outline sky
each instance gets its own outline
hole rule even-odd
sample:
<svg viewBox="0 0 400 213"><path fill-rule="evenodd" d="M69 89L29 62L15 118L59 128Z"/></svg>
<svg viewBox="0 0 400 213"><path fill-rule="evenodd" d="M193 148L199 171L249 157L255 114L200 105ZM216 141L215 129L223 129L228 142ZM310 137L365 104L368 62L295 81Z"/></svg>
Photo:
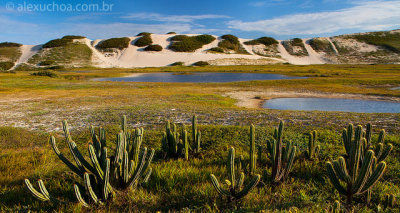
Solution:
<svg viewBox="0 0 400 213"><path fill-rule="evenodd" d="M400 29L400 0L277 0L203 0L199 1L183 0L148 0L144 1L132 0L38 0L0 0L0 42L7 41L28 44L40 44L65 35L82 35L92 39L101 39L115 37L134 36L141 32L148 32L162 34L172 31L179 33L212 34L217 35L232 34L242 38L256 38L264 36L270 36L280 40L298 37L304 38L339 35L351 33Z"/></svg>

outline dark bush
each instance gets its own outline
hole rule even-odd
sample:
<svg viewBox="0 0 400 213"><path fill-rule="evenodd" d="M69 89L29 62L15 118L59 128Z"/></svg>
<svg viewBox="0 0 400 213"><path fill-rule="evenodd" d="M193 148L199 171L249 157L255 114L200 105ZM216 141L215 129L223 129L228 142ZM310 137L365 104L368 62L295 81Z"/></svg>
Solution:
<svg viewBox="0 0 400 213"><path fill-rule="evenodd" d="M55 64L55 61L53 60L45 60L47 61L42 61L37 65L42 66L49 66Z"/></svg>
<svg viewBox="0 0 400 213"><path fill-rule="evenodd" d="M170 40L174 42L169 46L169 50L170 49L177 52L193 52L198 49L202 47L202 46L210 43L216 39L213 36L209 35L205 35L191 36L191 37L184 35L179 35L172 37Z"/></svg>
<svg viewBox="0 0 400 213"><path fill-rule="evenodd" d="M243 42L245 45L257 45L262 44L256 39L252 40L251 40Z"/></svg>
<svg viewBox="0 0 400 213"><path fill-rule="evenodd" d="M2 42L1 44L0 42L0 47L21 47L22 45L22 44L11 42Z"/></svg>
<svg viewBox="0 0 400 213"><path fill-rule="evenodd" d="M271 37L260 37L262 38L258 38L257 41L260 43L265 45L266 46L272 45L274 44L278 44L278 41L275 39Z"/></svg>
<svg viewBox="0 0 400 213"><path fill-rule="evenodd" d="M229 35L224 35L220 37L223 39L223 40L218 43L218 47L225 49L232 50L238 53L248 54L248 52L244 49L240 43L239 39L236 36L228 34Z"/></svg>
<svg viewBox="0 0 400 213"><path fill-rule="evenodd" d="M3 71L11 69L14 65L14 63L12 62L0 62L0 70L4 70Z"/></svg>
<svg viewBox="0 0 400 213"><path fill-rule="evenodd" d="M182 41L190 37L186 35L177 35L170 38L171 41Z"/></svg>
<svg viewBox="0 0 400 213"><path fill-rule="evenodd" d="M334 50L329 41L325 40L318 39L314 38L309 41L310 46L316 51L319 52L333 52Z"/></svg>
<svg viewBox="0 0 400 213"><path fill-rule="evenodd" d="M51 48L64 46L72 42L72 40L68 39L56 39L52 40L48 42L43 45L43 48Z"/></svg>
<svg viewBox="0 0 400 213"><path fill-rule="evenodd" d="M83 39L87 37L81 36L72 35L68 35L63 37L62 38L62 39L66 39L70 40L77 39Z"/></svg>
<svg viewBox="0 0 400 213"><path fill-rule="evenodd" d="M57 76L57 74L51 71L45 70L44 71L40 71L32 73L30 74L33 76L44 76L54 78L58 77Z"/></svg>
<svg viewBox="0 0 400 213"><path fill-rule="evenodd" d="M52 66L45 69L49 70L58 70L65 69L65 67L64 66L56 65L57 66Z"/></svg>
<svg viewBox="0 0 400 213"><path fill-rule="evenodd" d="M219 47L213 47L215 48L210 48L209 51L217 52L222 53L226 52L221 48Z"/></svg>
<svg viewBox="0 0 400 213"><path fill-rule="evenodd" d="M235 36L230 34L225 35L221 36L221 38L228 41L233 44L239 44L239 40L238 37Z"/></svg>
<svg viewBox="0 0 400 213"><path fill-rule="evenodd" d="M205 66L209 65L209 63L205 61L199 61L192 64L194 66Z"/></svg>
<svg viewBox="0 0 400 213"><path fill-rule="evenodd" d="M303 46L303 40L299 38L295 38L291 40L291 44L294 46Z"/></svg>
<svg viewBox="0 0 400 213"><path fill-rule="evenodd" d="M216 38L210 35L205 34L203 35L194 36L193 38L197 41L203 44L204 45L208 44L214 41Z"/></svg>
<svg viewBox="0 0 400 213"><path fill-rule="evenodd" d="M139 36L149 36L152 34L148 32L142 32L136 35Z"/></svg>
<svg viewBox="0 0 400 213"><path fill-rule="evenodd" d="M128 48L130 40L129 38L125 37L121 38L113 38L105 40L96 45L96 48L103 49L115 48L120 49Z"/></svg>
<svg viewBox="0 0 400 213"><path fill-rule="evenodd" d="M151 45L153 41L152 40L150 35L145 35L137 39L135 43L134 44L135 46L142 47L146 46Z"/></svg>
<svg viewBox="0 0 400 213"><path fill-rule="evenodd" d="M171 64L169 65L171 66L183 66L184 64L184 62L175 62Z"/></svg>
<svg viewBox="0 0 400 213"><path fill-rule="evenodd" d="M150 45L148 46L143 50L148 51L162 51L163 47L162 49L162 46L155 44L157 45Z"/></svg>
<svg viewBox="0 0 400 213"><path fill-rule="evenodd" d="M176 34L176 32L169 32L166 34Z"/></svg>

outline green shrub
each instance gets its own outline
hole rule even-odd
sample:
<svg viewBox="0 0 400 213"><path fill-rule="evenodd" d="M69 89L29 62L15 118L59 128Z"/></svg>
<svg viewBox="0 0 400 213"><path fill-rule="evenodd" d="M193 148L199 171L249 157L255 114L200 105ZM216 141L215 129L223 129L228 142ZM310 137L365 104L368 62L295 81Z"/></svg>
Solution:
<svg viewBox="0 0 400 213"><path fill-rule="evenodd" d="M175 62L171 64L169 65L171 66L183 66L184 64L184 62Z"/></svg>
<svg viewBox="0 0 400 213"><path fill-rule="evenodd" d="M303 40L299 38L295 38L291 40L291 44L294 46L303 46Z"/></svg>
<svg viewBox="0 0 400 213"><path fill-rule="evenodd" d="M66 39L70 40L77 39L83 39L87 37L81 36L72 35L68 35L63 37L62 38L62 39Z"/></svg>
<svg viewBox="0 0 400 213"><path fill-rule="evenodd" d="M194 66L205 66L209 65L209 63L205 61L199 61L192 64Z"/></svg>
<svg viewBox="0 0 400 213"><path fill-rule="evenodd" d="M176 32L169 32L166 34L176 34Z"/></svg>
<svg viewBox="0 0 400 213"><path fill-rule="evenodd" d="M224 53L225 52L222 48L218 47L213 47L215 48L210 48L209 51L217 52L220 53Z"/></svg>
<svg viewBox="0 0 400 213"><path fill-rule="evenodd" d="M210 35L205 35L191 36L191 37L184 35L179 35L172 37L170 40L174 42L169 46L169 50L170 49L177 52L193 52L198 49L202 47L202 46L210 43L215 40L215 37L214 37Z"/></svg>
<svg viewBox="0 0 400 213"><path fill-rule="evenodd" d="M65 67L60 65L55 65L57 66L52 66L45 69L49 70L58 70L65 69Z"/></svg>
<svg viewBox="0 0 400 213"><path fill-rule="evenodd" d="M96 48L103 49L116 48L121 50L125 48L128 48L130 40L129 38L125 37L121 38L113 38L105 40L96 45Z"/></svg>
<svg viewBox="0 0 400 213"><path fill-rule="evenodd" d="M246 41L243 43L246 45L257 45L262 44L256 39L252 40Z"/></svg>
<svg viewBox="0 0 400 213"><path fill-rule="evenodd" d="M47 61L42 61L37 65L42 66L49 66L55 64L55 61L53 60L45 60Z"/></svg>
<svg viewBox="0 0 400 213"><path fill-rule="evenodd" d="M368 44L379 46L396 53L400 53L400 33L390 32L374 32L372 33L360 34L354 35L350 35L349 37Z"/></svg>
<svg viewBox="0 0 400 213"><path fill-rule="evenodd" d="M147 46L152 44L153 42L151 38L151 35L150 34L146 34L146 35L141 36L143 37L138 38L134 44L135 46L142 47Z"/></svg>
<svg viewBox="0 0 400 213"><path fill-rule="evenodd" d="M44 76L53 78L57 77L57 74L51 71L45 70L44 71L40 71L32 73L30 74L33 76Z"/></svg>
<svg viewBox="0 0 400 213"><path fill-rule="evenodd" d="M162 49L162 46L155 44L157 45L150 45L148 46L143 50L148 51L162 51L163 47Z"/></svg>
<svg viewBox="0 0 400 213"><path fill-rule="evenodd" d="M3 71L11 69L14 65L14 63L12 62L0 62L0 70L4 70Z"/></svg>
<svg viewBox="0 0 400 213"><path fill-rule="evenodd" d="M275 39L271 37L260 37L262 38L258 38L257 41L260 43L265 45L266 46L272 45L274 44L278 44L278 41Z"/></svg>
<svg viewBox="0 0 400 213"><path fill-rule="evenodd" d="M136 35L139 36L149 36L152 34L148 32L142 32Z"/></svg>
<svg viewBox="0 0 400 213"><path fill-rule="evenodd" d="M311 46L315 51L320 52L334 52L333 48L331 44L328 40L323 40L316 38L309 40L310 47Z"/></svg>
<svg viewBox="0 0 400 213"><path fill-rule="evenodd" d="M221 38L228 41L233 44L238 44L240 43L238 37L235 36L230 34L226 34L226 35L221 36Z"/></svg>
<svg viewBox="0 0 400 213"><path fill-rule="evenodd" d="M178 35L171 37L170 40L173 41L183 41L189 38L189 36L185 35Z"/></svg>
<svg viewBox="0 0 400 213"><path fill-rule="evenodd" d="M48 42L43 45L43 48L51 48L64 46L72 42L72 40L68 39L56 39L52 40Z"/></svg>
<svg viewBox="0 0 400 213"><path fill-rule="evenodd" d="M11 42L4 42L0 43L0 48L3 47L21 47L22 45L22 44Z"/></svg>

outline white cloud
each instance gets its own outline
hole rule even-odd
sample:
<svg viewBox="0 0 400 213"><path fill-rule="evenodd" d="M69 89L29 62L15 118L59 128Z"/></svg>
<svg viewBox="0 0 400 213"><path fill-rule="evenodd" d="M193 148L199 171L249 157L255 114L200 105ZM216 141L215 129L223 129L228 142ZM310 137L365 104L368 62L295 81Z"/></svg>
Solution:
<svg viewBox="0 0 400 213"><path fill-rule="evenodd" d="M192 22L197 20L210 19L222 19L231 18L231 17L223 15L206 14L204 15L164 15L156 13L135 13L125 16L121 17L125 19L147 20L151 21L168 22Z"/></svg>
<svg viewBox="0 0 400 213"><path fill-rule="evenodd" d="M228 21L228 27L232 29L236 29L244 31L256 31L269 34L284 35L308 35L329 33L333 33L342 30L384 30L394 28L400 26L400 0L392 0L390 1L379 1L353 2L354 6L352 7L336 11L288 15L265 20L250 22L246 22L238 20Z"/></svg>

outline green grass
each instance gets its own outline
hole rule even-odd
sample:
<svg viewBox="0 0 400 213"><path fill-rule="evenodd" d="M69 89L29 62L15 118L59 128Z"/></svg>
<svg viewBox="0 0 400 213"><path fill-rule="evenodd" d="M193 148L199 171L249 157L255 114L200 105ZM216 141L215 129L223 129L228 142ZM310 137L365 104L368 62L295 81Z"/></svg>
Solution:
<svg viewBox="0 0 400 213"><path fill-rule="evenodd" d="M43 61L54 61L55 64L64 65L68 66L72 63L75 64L79 64L83 66L91 65L92 50L85 44L77 43L69 43L64 46L51 48L47 49L44 49L40 51L35 55L29 59L28 63L33 64L37 64Z"/></svg>
<svg viewBox="0 0 400 213"><path fill-rule="evenodd" d="M243 155L246 160L249 152L248 127L239 126L201 125L198 127L202 132L202 151L200 156L196 158L190 157L190 161L178 160L163 160L158 153L152 165L153 171L149 183L135 191L120 193L118 198L102 210L113 211L177 211L185 209L190 209L194 211L230 211L234 209L246 212L264 210L289 210L295 208L302 212L322 212L326 209L337 199L344 201L333 188L325 174L325 161L336 157L345 152L340 140L340 131L320 130L320 138L318 142L321 146L320 160L299 165L300 159L295 164L289 179L277 187L273 187L269 184L261 185L237 204L227 204L220 198L213 188L209 176L212 172L219 179L226 179L226 165L227 151L231 146L235 147L237 155ZM48 133L32 132L22 129L6 127L0 127L0 146L3 150L0 155L0 183L1 187L0 192L0 210L5 211L9 210L56 211L78 211L81 207L75 202L72 186L77 178L72 175L56 156L47 142ZM355 202L352 208L356 211L375 211L386 193L392 193L400 197L399 178L400 161L399 157L400 147L400 135L389 135L386 141L392 143L395 149L388 159L388 168L382 180L374 187L371 206L366 207L362 204L364 198L360 196L356 197ZM58 206L54 206L35 200L24 187L23 178L29 178L32 182L38 178L43 179L51 195L69 202ZM303 134L307 132L300 126L288 124L285 139L294 141L300 150L298 154L306 150L306 141ZM161 134L162 126L145 129L144 146L155 148L159 154L161 146ZM87 155L86 142L89 138L88 130L72 130L73 138L77 143L80 150ZM271 137L272 131L272 126L256 126L256 143L264 146L266 137ZM107 134L111 147L118 131L117 122L113 122L116 125L106 126ZM268 159L265 152L257 166L257 173L262 174L268 163ZM60 131L55 131L60 149L64 153L68 153L68 149L60 136ZM130 122L136 123L135 119L131 117ZM390 211L399 211L398 207Z"/></svg>
<svg viewBox="0 0 400 213"><path fill-rule="evenodd" d="M391 32L371 32L373 33L361 34L357 34L348 36L348 37L354 38L360 41L370 44L383 47L387 49L396 53L400 53L400 33L396 32L397 33Z"/></svg>
<svg viewBox="0 0 400 213"><path fill-rule="evenodd" d="M16 62L22 54L19 48L20 47L0 47L0 61L5 62Z"/></svg>

